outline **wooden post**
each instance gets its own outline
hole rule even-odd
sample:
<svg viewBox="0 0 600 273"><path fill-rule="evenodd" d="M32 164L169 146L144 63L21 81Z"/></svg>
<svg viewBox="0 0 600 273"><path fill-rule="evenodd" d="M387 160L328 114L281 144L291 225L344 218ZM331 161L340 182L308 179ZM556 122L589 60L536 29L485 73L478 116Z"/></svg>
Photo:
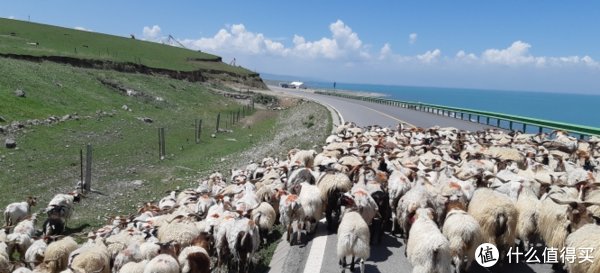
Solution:
<svg viewBox="0 0 600 273"><path fill-rule="evenodd" d="M80 184L78 190L80 190L81 194L83 192L84 174L83 154L83 149L80 149Z"/></svg>
<svg viewBox="0 0 600 273"><path fill-rule="evenodd" d="M195 135L195 143L198 144L198 119L195 119L195 127L194 131Z"/></svg>
<svg viewBox="0 0 600 273"><path fill-rule="evenodd" d="M200 143L201 128L202 124L202 119L196 119L195 122L195 143L198 144Z"/></svg>
<svg viewBox="0 0 600 273"><path fill-rule="evenodd" d="M164 128L160 128L158 129L159 135L159 160L164 160L166 156L165 139L165 132Z"/></svg>
<svg viewBox="0 0 600 273"><path fill-rule="evenodd" d="M217 132L219 131L220 119L221 114L219 112L218 114L216 124L216 132Z"/></svg>
<svg viewBox="0 0 600 273"><path fill-rule="evenodd" d="M92 146L91 144L87 144L86 157L86 165L85 182L83 183L83 187L86 192L89 192L91 188L92 167Z"/></svg>
<svg viewBox="0 0 600 273"><path fill-rule="evenodd" d="M237 114L236 123L239 122L240 116L240 111L238 108Z"/></svg>
<svg viewBox="0 0 600 273"><path fill-rule="evenodd" d="M158 146L159 156L159 160L160 160L164 159L162 157L162 141L161 128L158 128Z"/></svg>

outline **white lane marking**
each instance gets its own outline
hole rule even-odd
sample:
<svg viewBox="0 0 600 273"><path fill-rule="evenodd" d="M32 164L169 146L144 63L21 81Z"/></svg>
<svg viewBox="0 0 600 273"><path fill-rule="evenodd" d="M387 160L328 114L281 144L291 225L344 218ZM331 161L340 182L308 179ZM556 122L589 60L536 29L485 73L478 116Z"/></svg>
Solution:
<svg viewBox="0 0 600 273"><path fill-rule="evenodd" d="M342 125L346 122L345 121L342 114L341 113L338 109L329 104L326 104L330 107L336 112L340 120L341 125Z"/></svg>
<svg viewBox="0 0 600 273"><path fill-rule="evenodd" d="M319 221L321 228L317 233L313 239L311 247L304 269L303 273L309 273L320 272L322 265L323 261L323 257L325 253L325 248L328 236L326 232L323 231L324 225L327 220L323 219Z"/></svg>

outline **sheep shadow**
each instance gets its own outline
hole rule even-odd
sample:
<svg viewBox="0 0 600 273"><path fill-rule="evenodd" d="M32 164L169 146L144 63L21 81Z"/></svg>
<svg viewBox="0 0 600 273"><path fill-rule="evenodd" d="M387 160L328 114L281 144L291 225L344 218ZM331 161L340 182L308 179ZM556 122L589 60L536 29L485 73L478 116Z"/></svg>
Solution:
<svg viewBox="0 0 600 273"><path fill-rule="evenodd" d="M403 245L398 239L386 233L382 236L382 240L380 244L374 243L371 247L371 253L369 261L378 262L382 262L388 260L394 253L389 249L396 249L402 247Z"/></svg>
<svg viewBox="0 0 600 273"><path fill-rule="evenodd" d="M87 223L84 223L79 226L75 227L70 227L66 226L64 231L63 234L64 235L70 235L80 233L87 228L91 226Z"/></svg>
<svg viewBox="0 0 600 273"><path fill-rule="evenodd" d="M381 272L377 267L376 265L369 264L365 264L365 272L374 273L381 273ZM358 266L357 267L358 269Z"/></svg>

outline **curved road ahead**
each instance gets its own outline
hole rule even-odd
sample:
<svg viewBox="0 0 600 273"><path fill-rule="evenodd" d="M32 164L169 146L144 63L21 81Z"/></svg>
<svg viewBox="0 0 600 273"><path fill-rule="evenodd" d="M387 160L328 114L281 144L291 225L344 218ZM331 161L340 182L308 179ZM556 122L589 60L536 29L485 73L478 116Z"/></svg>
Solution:
<svg viewBox="0 0 600 273"><path fill-rule="evenodd" d="M343 121L352 121L361 126L377 124L383 126L395 127L400 121L418 127L428 128L433 126L450 127L467 130L474 131L493 127L443 116L390 106L330 96L316 94L309 92L269 86L272 91L301 97L313 100L332 108L339 113ZM336 255L337 234L327 234L324 220L319 224L316 235L310 236L306 244L291 246L284 240L277 247L270 266L270 273L294 273L341 272ZM380 245L371 246L371 256L366 262L366 273L408 273L412 271L410 264L404 255L404 245L401 239L392 234L386 233ZM509 264L501 268L493 268L493 273L554 273L550 265L540 264L521 264ZM475 263L470 273L483 273L488 271ZM539 258L544 249L540 249L537 252ZM358 265L354 272L359 272ZM348 268L345 272L350 272Z"/></svg>

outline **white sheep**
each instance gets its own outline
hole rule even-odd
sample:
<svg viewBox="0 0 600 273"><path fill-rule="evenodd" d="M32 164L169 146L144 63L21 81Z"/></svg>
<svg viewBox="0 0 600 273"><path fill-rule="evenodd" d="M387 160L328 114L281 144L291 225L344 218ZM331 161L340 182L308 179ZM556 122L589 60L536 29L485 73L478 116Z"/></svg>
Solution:
<svg viewBox="0 0 600 273"><path fill-rule="evenodd" d="M65 237L57 241L53 242L48 245L44 254L44 260L42 264L46 268L52 273L56 273L66 269L68 264L69 255L76 250L78 245L72 237Z"/></svg>
<svg viewBox="0 0 600 273"><path fill-rule="evenodd" d="M311 168L313 167L314 159L317 154L315 150L303 150L293 149L288 152L288 159L289 159L291 163L298 162L303 166L308 167L306 168Z"/></svg>
<svg viewBox="0 0 600 273"><path fill-rule="evenodd" d="M28 248L32 245L34 241L30 236L31 235L20 233L12 233L7 236L8 253L11 257L15 250L18 252L22 260L25 258L25 254Z"/></svg>
<svg viewBox="0 0 600 273"><path fill-rule="evenodd" d="M228 231L226 236L229 248L232 252L234 260L237 261L238 269L241 272L252 272L251 268L254 264L254 256L260 245L260 237L258 228L252 220L245 218L239 218L234 221L232 228Z"/></svg>
<svg viewBox="0 0 600 273"><path fill-rule="evenodd" d="M481 229L478 222L470 215L466 213L465 209L461 203L451 201L448 205L448 212L442 230L443 233L449 241L450 252L456 268L456 272L459 273L468 270L475 256L475 251L478 245L480 245L482 240ZM463 261L466 257L467 262L464 265Z"/></svg>
<svg viewBox="0 0 600 273"><path fill-rule="evenodd" d="M68 221L71 217L74 210L74 203L78 203L81 199L81 195L76 192L71 192L67 194L58 194L53 197L49 203L46 209L46 213L48 213L48 217L58 217L63 218L66 226Z"/></svg>
<svg viewBox="0 0 600 273"><path fill-rule="evenodd" d="M259 206L252 211L252 218L259 228L260 234L261 240L262 238L263 243L267 244L267 236L272 230L277 217L275 209L267 202L262 202Z"/></svg>
<svg viewBox="0 0 600 273"><path fill-rule="evenodd" d="M320 191L318 187L304 182L301 185L300 193L298 197L303 210L305 216L309 226L306 229L311 232L315 232L316 230L318 221L322 218L323 208L323 202L321 198Z"/></svg>
<svg viewBox="0 0 600 273"><path fill-rule="evenodd" d="M165 254L160 254L148 262L145 267L143 273L180 273L180 267L178 261L173 257L169 255Z"/></svg>
<svg viewBox="0 0 600 273"><path fill-rule="evenodd" d="M509 247L513 247L516 237L516 228L518 217L518 212L515 206L509 197L505 195L488 188L478 188L475 192L471 201L468 207L468 213L474 217L480 225L482 230L483 242L492 244L497 246L500 251L500 255L504 258Z"/></svg>
<svg viewBox="0 0 600 273"><path fill-rule="evenodd" d="M6 243L4 242L0 242L0 272L10 272L11 265L8 253L8 247Z"/></svg>
<svg viewBox="0 0 600 273"><path fill-rule="evenodd" d="M525 182L518 197L517 202L515 203L518 213L518 217L516 229L517 236L522 243L525 251L528 251L531 243L536 239L539 214L540 201L532 188L531 182Z"/></svg>
<svg viewBox="0 0 600 273"><path fill-rule="evenodd" d="M413 267L413 273L448 273L452 272L450 248L450 243L446 237L442 234L434 221L433 210L429 208L419 208L415 214L415 220L409 233L409 238L406 247L407 258Z"/></svg>
<svg viewBox="0 0 600 273"><path fill-rule="evenodd" d="M30 215L31 211L31 207L35 206L37 202L37 198L33 197L28 197L26 201L22 202L14 203L9 204L4 211L4 218L6 226L11 226L15 225L22 220L26 218Z"/></svg>
<svg viewBox="0 0 600 273"><path fill-rule="evenodd" d="M121 273L144 273L144 270L149 261L147 260L142 260L142 261L135 263L137 262L130 262L125 264L118 272Z"/></svg>
<svg viewBox="0 0 600 273"><path fill-rule="evenodd" d="M33 272L29 269L25 267L21 267L16 269L11 273L31 273Z"/></svg>
<svg viewBox="0 0 600 273"><path fill-rule="evenodd" d="M337 225L338 219L334 219L339 217L341 213L338 203L338 199L345 193L351 190L353 185L349 178L345 173L330 171L322 174L317 182L317 187L320 189L321 197L326 207L326 216L328 228L330 231L334 231Z"/></svg>
<svg viewBox="0 0 600 273"><path fill-rule="evenodd" d="M32 245L28 248L25 254L25 261L29 266L30 268L34 268L39 264L43 262L44 258L44 252L46 251L47 245L46 241L43 239L39 239L34 241Z"/></svg>
<svg viewBox="0 0 600 273"><path fill-rule="evenodd" d="M203 247L195 246L189 246L182 250L178 257L178 261L180 265L181 269L181 273L210 273L210 257L207 251ZM203 271L199 271L200 267L202 267Z"/></svg>
<svg viewBox="0 0 600 273"><path fill-rule="evenodd" d="M567 236L565 246L570 249L576 249L577 260L573 263L566 263L569 273L585 273L600 272L600 259L598 259L596 251L600 248L600 226L593 224L586 224ZM590 255L591 257L591 262L588 261L580 262L585 256L581 253L585 249L591 249Z"/></svg>
<svg viewBox="0 0 600 273"><path fill-rule="evenodd" d="M353 205L353 200L347 197L343 197L348 208L344 212L337 231L337 242L336 251L338 260L341 262L342 270L345 271L347 256L352 256L351 271L354 271L354 262L355 258L360 259L360 272L364 273L365 267L364 262L370 255L370 232L367 224L356 208L352 209Z"/></svg>
<svg viewBox="0 0 600 273"><path fill-rule="evenodd" d="M177 222L172 222L172 223L159 227L157 236L161 243L165 243L173 241L179 243L181 247L186 247L190 245L194 239L200 235L201 231L193 223Z"/></svg>
<svg viewBox="0 0 600 273"><path fill-rule="evenodd" d="M286 240L292 244L291 237L293 233L297 233L297 240L300 244L301 236L301 231L304 227L305 214L300 201L297 195L293 194L289 194L287 195L282 195L280 199L280 204L279 208L280 216L280 221L282 225L286 228L287 232Z"/></svg>
<svg viewBox="0 0 600 273"><path fill-rule="evenodd" d="M110 254L108 250L105 245L101 242L95 242L97 243L87 244L81 247L78 251L74 251L70 256L71 261L69 267L74 273L85 273L89 272L100 273L111 273L110 262Z"/></svg>

